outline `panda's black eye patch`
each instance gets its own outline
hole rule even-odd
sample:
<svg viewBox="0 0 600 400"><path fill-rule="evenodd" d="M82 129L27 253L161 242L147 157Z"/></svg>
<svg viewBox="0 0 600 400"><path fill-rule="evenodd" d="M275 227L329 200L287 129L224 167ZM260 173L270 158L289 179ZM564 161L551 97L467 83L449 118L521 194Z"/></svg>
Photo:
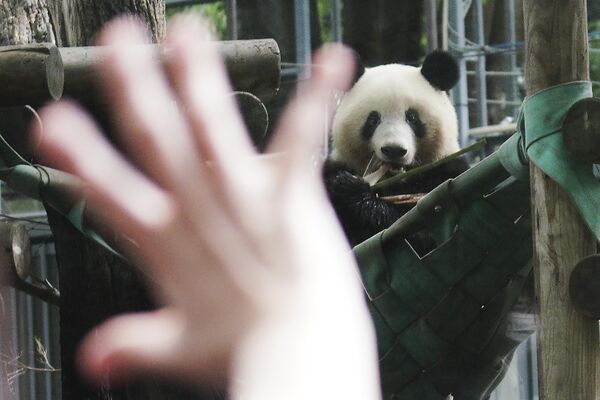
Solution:
<svg viewBox="0 0 600 400"><path fill-rule="evenodd" d="M421 138L426 135L426 128L423 122L422 122L418 111L411 108L406 111L405 116L406 121L410 126L414 133L416 137Z"/></svg>
<svg viewBox="0 0 600 400"><path fill-rule="evenodd" d="M365 121L361 130L361 135L362 139L366 141L370 140L373 136L376 129L381 122L381 114L376 111L371 111Z"/></svg>

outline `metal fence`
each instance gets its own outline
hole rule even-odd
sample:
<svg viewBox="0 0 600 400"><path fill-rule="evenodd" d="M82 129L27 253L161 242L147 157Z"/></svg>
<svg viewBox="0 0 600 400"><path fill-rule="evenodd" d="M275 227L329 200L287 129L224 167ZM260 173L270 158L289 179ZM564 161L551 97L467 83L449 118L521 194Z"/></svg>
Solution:
<svg viewBox="0 0 600 400"><path fill-rule="evenodd" d="M7 400L56 400L61 398L59 324L59 312L58 308L12 288L3 288L0 292L5 318L2 338L3 344L1 358L3 376L0 380L3 387L0 397ZM42 280L47 280L57 287L58 282L58 272L55 259L54 246L51 240L49 228L44 223L44 214L37 213L22 213L14 217L40 221L35 223L25 222L32 241L32 276Z"/></svg>

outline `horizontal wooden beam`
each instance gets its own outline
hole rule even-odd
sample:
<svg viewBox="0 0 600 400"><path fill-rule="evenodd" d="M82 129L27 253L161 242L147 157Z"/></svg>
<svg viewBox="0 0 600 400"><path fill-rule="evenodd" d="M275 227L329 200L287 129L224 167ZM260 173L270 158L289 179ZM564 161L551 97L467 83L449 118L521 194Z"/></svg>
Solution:
<svg viewBox="0 0 600 400"><path fill-rule="evenodd" d="M94 46L82 47L57 48L50 44L0 47L0 107L29 105L38 106L50 100L55 100L64 95L90 105L101 105L105 103L96 86L96 75L99 67L106 59L106 48ZM234 90L252 93L263 101L271 98L278 92L280 79L280 53L277 43L271 39L257 39L219 42L220 50ZM170 56L169 48L152 44L152 49L161 63L167 62Z"/></svg>
<svg viewBox="0 0 600 400"><path fill-rule="evenodd" d="M280 72L280 53L276 42L271 39L261 39L257 40L229 41L220 42L220 50L234 90L249 92L262 99L270 98L276 94L279 86ZM96 73L100 65L105 61L107 48L102 47L76 47L60 48L65 74L64 95L86 103L104 103L103 99L96 89ZM153 45L156 56L163 63L169 62L170 52L168 47Z"/></svg>
<svg viewBox="0 0 600 400"><path fill-rule="evenodd" d="M0 107L29 104L36 106L50 100L56 100L62 96L63 90L64 74L62 60L57 48L51 44L33 44L29 45L0 47Z"/></svg>

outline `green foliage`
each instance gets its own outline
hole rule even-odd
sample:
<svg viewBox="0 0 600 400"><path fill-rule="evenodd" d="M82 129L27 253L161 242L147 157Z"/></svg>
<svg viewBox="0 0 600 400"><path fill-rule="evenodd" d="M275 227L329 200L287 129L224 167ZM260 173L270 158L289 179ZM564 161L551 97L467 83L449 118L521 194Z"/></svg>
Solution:
<svg viewBox="0 0 600 400"><path fill-rule="evenodd" d="M333 31L331 9L331 0L317 0L317 6L321 29L321 39L323 43L333 41Z"/></svg>
<svg viewBox="0 0 600 400"><path fill-rule="evenodd" d="M217 37L222 40L227 39L227 20L224 3L222 0L212 3L188 6L169 6L166 10L166 17L168 19L181 12L199 12L202 14L212 22Z"/></svg>
<svg viewBox="0 0 600 400"><path fill-rule="evenodd" d="M598 51L594 51L590 53L590 77L593 83L594 95L596 97L600 97L600 48L597 48Z"/></svg>

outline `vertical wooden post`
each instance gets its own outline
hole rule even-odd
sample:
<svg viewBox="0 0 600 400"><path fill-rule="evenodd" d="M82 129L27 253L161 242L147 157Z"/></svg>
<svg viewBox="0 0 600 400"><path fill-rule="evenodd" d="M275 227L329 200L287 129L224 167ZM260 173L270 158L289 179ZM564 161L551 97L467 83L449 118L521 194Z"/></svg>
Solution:
<svg viewBox="0 0 600 400"><path fill-rule="evenodd" d="M595 252L595 240L582 221L567 195L561 188L532 164L531 177L534 241L534 264L539 324L538 356L540 391L540 399L597 400L597 366L600 355L598 340L598 322L587 319L573 310L568 294L568 279L573 268L581 258ZM526 36L526 71L527 93L531 95L547 87L570 81L589 79L586 0L524 0L524 12Z"/></svg>

